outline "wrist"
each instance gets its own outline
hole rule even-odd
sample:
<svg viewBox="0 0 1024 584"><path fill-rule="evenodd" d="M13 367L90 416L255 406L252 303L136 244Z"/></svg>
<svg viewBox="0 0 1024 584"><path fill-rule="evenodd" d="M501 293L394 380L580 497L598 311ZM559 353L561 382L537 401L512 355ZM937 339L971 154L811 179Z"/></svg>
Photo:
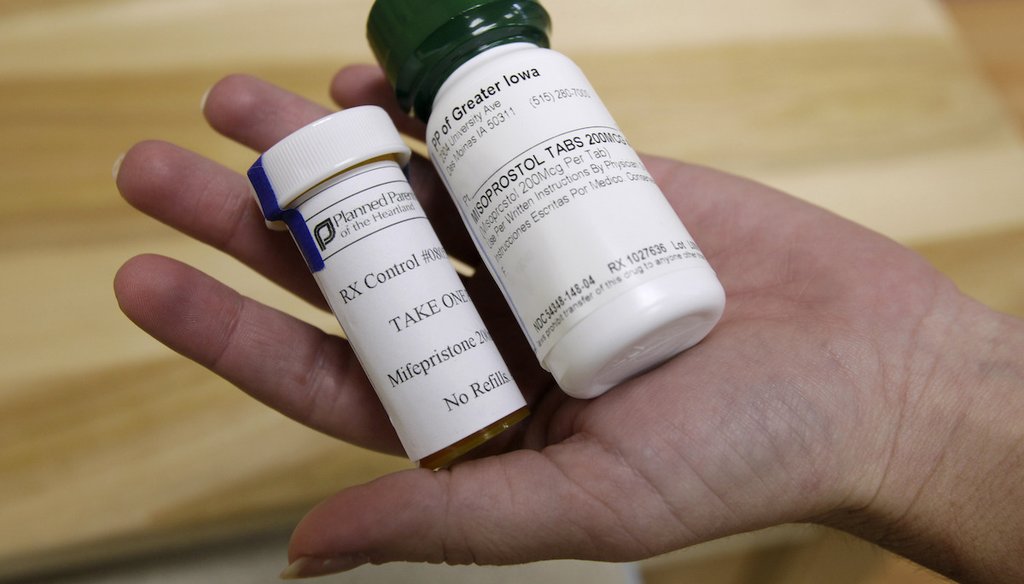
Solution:
<svg viewBox="0 0 1024 584"><path fill-rule="evenodd" d="M888 459L879 469L877 487L858 505L832 517L826 522L872 541L953 578L965 581L1021 581L1024 577L1024 537L1020 528L1024 518L1024 321L995 312L957 293L957 299L946 304L947 309L922 321L902 387L895 389L901 405Z"/></svg>

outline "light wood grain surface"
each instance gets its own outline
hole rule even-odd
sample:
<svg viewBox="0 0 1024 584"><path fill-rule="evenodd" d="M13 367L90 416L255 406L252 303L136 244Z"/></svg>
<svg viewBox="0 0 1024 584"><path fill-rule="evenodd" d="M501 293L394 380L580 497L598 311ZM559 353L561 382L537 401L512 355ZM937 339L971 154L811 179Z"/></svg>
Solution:
<svg viewBox="0 0 1024 584"><path fill-rule="evenodd" d="M337 489L407 465L400 460L364 453L303 428L247 399L229 385L149 339L121 316L110 289L119 264L138 252L156 252L186 260L253 296L335 331L336 324L222 256L131 210L116 194L109 171L117 155L142 138L170 140L242 170L256 155L210 132L201 119L198 102L208 86L230 71L252 72L326 104L326 84L339 64L371 60L362 33L369 0L218 0L97 0L36 2L8 0L0 4L0 267L0 578L289 523L306 507ZM633 142L646 151L705 163L757 178L841 213L921 250L966 290L1000 309L1024 315L1024 156L1019 132L1024 114L1024 58L1009 23L1024 21L1021 1L952 1L952 13L967 32L965 45L943 5L927 0L644 0L632 3L566 0L549 3L556 25L555 46L579 61Z"/></svg>

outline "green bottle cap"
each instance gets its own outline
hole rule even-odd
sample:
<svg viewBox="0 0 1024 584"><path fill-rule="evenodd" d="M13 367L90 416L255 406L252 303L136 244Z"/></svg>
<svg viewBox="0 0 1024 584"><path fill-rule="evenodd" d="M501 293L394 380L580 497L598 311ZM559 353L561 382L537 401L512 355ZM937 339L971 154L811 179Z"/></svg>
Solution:
<svg viewBox="0 0 1024 584"><path fill-rule="evenodd" d="M527 0L377 0L371 9L367 26L369 44L395 90L400 106L424 121L429 117L435 95L447 78L462 64L484 51L499 45L517 42L527 42L543 47L549 47L550 17L537 1Z"/></svg>

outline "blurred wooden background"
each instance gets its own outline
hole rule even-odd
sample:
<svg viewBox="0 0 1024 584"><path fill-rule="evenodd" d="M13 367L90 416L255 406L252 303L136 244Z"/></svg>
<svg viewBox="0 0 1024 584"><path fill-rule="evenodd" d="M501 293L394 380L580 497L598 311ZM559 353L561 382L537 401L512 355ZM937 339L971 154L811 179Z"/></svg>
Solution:
<svg viewBox="0 0 1024 584"><path fill-rule="evenodd" d="M0 1L0 268L0 580L288 525L314 502L340 488L406 465L404 461L368 454L315 434L256 404L222 381L150 340L120 315L111 292L112 275L122 262L136 253L157 252L188 261L250 294L331 329L334 322L271 286L232 261L137 213L121 201L111 181L110 166L133 142L150 137L173 141L242 170L256 155L206 130L199 112L200 95L226 72L251 72L326 104L326 84L339 64L371 60L362 32L369 0L178 0ZM552 0L556 47L579 61L631 139L641 150L709 164L757 178L865 223L921 251L973 295L1002 310L1024 316L1024 44L1019 41L1024 5L1020 0L747 0L643 0L635 2ZM686 574L701 582L794 582L796 572L826 574L844 560L857 566L850 583L929 581L932 577L866 547L831 536L791 536L784 531L741 538L742 544L702 548L649 563L650 582L676 582Z"/></svg>

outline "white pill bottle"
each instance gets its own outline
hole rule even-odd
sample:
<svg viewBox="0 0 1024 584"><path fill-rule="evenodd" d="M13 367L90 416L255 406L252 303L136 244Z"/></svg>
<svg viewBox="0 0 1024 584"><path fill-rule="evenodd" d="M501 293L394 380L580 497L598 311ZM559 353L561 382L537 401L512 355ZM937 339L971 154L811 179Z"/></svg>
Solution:
<svg viewBox="0 0 1024 584"><path fill-rule="evenodd" d="M443 468L528 416L527 405L399 166L409 161L410 152L387 115L380 107L364 106L328 115L290 134L261 155L247 173L265 219L290 231L391 421L410 459L429 469Z"/></svg>
<svg viewBox="0 0 1024 584"><path fill-rule="evenodd" d="M715 273L580 69L565 56L547 48L550 19L538 2L519 0L376 0L369 17L368 38L403 107L427 123L426 141L432 161L449 191L490 273L498 284L541 363L569 396L590 398L669 359L703 339L720 319L726 298Z"/></svg>

